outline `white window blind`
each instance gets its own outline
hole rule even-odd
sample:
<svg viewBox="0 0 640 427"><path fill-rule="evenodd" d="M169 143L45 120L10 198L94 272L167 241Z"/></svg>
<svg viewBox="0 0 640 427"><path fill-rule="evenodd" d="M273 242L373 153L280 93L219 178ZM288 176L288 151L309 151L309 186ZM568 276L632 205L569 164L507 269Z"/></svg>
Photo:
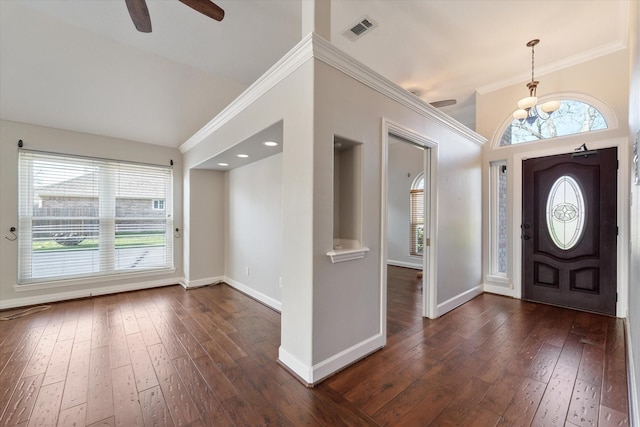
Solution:
<svg viewBox="0 0 640 427"><path fill-rule="evenodd" d="M415 189L411 191L411 213L410 211L411 220L410 255L419 256L423 255L424 243L424 189Z"/></svg>
<svg viewBox="0 0 640 427"><path fill-rule="evenodd" d="M410 255L417 256L422 256L424 249L424 183L424 174L420 173L415 179L410 192Z"/></svg>
<svg viewBox="0 0 640 427"><path fill-rule="evenodd" d="M19 154L19 239L18 284L86 277L113 275L144 270L173 269L172 170L167 167L21 150Z"/></svg>

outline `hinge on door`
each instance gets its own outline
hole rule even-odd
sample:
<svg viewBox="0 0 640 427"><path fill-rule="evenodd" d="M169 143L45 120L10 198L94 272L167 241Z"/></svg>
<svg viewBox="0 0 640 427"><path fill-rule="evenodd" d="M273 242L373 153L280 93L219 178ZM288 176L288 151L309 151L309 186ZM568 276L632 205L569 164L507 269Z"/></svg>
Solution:
<svg viewBox="0 0 640 427"><path fill-rule="evenodd" d="M616 235L619 235L619 228L620 227L616 226Z"/></svg>
<svg viewBox="0 0 640 427"><path fill-rule="evenodd" d="M428 248L430 245L430 238L427 238L425 244Z"/></svg>

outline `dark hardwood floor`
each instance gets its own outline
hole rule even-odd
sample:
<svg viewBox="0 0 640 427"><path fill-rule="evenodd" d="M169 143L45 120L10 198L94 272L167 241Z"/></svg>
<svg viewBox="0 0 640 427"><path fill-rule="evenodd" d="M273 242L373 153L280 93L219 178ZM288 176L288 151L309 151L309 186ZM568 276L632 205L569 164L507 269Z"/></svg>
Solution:
<svg viewBox="0 0 640 427"><path fill-rule="evenodd" d="M389 426L520 426L610 426L629 425L623 320L485 294L435 321L420 317L420 284L415 271L389 266L388 307L388 346L312 388L306 388L276 363L280 329L280 315L225 285L189 290L176 286L53 304L52 309L14 320L0 322L0 425L117 426L260 426L264 425Z"/></svg>

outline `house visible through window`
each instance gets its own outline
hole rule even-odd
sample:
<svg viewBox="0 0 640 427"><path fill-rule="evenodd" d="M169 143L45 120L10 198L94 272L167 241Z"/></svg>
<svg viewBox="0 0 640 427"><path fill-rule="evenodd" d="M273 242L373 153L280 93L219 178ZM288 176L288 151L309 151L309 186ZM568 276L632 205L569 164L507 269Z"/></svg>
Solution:
<svg viewBox="0 0 640 427"><path fill-rule="evenodd" d="M423 256L424 246L424 186L425 182L423 172L417 176L412 185L410 192L410 255L419 256Z"/></svg>
<svg viewBox="0 0 640 427"><path fill-rule="evenodd" d="M21 150L19 156L19 239L18 284L95 276L110 275L138 271L173 268L172 223L172 168Z"/></svg>
<svg viewBox="0 0 640 427"><path fill-rule="evenodd" d="M160 199L155 199L157 200L153 200L153 209L156 210L164 210L164 200Z"/></svg>

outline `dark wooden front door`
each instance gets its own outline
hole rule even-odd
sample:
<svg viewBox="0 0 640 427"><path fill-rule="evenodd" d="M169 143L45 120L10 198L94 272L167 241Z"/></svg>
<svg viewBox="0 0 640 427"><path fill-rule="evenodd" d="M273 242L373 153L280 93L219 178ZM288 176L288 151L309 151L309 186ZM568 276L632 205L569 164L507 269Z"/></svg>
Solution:
<svg viewBox="0 0 640 427"><path fill-rule="evenodd" d="M522 226L524 299L610 315L615 315L616 301L617 184L617 148L608 148L588 156L559 155L525 160L523 164L523 222Z"/></svg>

